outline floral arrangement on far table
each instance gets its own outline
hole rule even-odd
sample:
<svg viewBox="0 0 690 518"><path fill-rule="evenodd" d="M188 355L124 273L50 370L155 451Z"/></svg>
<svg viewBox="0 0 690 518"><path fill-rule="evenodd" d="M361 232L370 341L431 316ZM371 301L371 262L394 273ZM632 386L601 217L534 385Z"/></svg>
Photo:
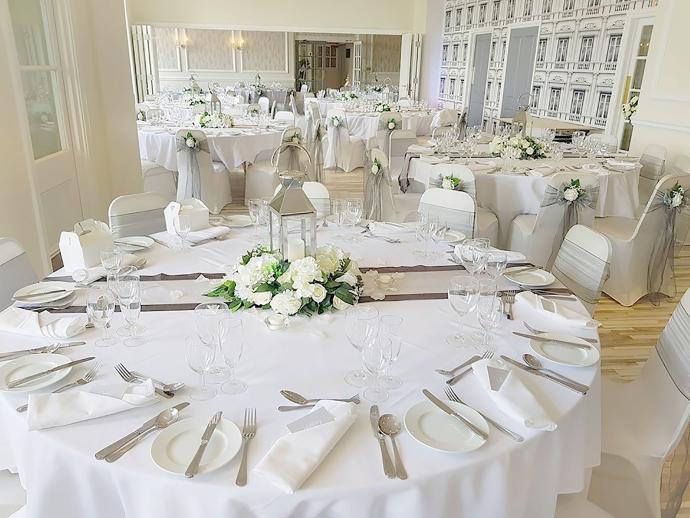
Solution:
<svg viewBox="0 0 690 518"><path fill-rule="evenodd" d="M672 189L667 192L664 196L664 203L669 207L673 209L680 207L686 206L688 203L687 197L686 199L684 188L677 182Z"/></svg>
<svg viewBox="0 0 690 518"><path fill-rule="evenodd" d="M489 145L490 151L493 155L501 156L506 149L513 149L513 157L520 160L548 158L546 145L541 141L530 136L515 136L511 137L495 136Z"/></svg>
<svg viewBox="0 0 690 518"><path fill-rule="evenodd" d="M628 102L623 104L622 107L623 115L626 122L631 122L632 116L636 113L638 105L639 98L636 94L630 98Z"/></svg>
<svg viewBox="0 0 690 518"><path fill-rule="evenodd" d="M391 107L388 103L378 102L375 106L375 111L380 113L384 112L388 112L392 111Z"/></svg>
<svg viewBox="0 0 690 518"><path fill-rule="evenodd" d="M234 119L230 115L219 113L210 113L206 111L196 117L196 124L203 128L230 128L234 126Z"/></svg>
<svg viewBox="0 0 690 518"><path fill-rule="evenodd" d="M206 103L205 98L205 93L201 90L197 92L193 91L189 88L185 88L182 98L183 102L189 106L193 106L202 105Z"/></svg>
<svg viewBox="0 0 690 518"><path fill-rule="evenodd" d="M147 120L145 111L143 109L139 109L141 110L138 110L136 115L138 121L145 121Z"/></svg>
<svg viewBox="0 0 690 518"><path fill-rule="evenodd" d="M353 92L349 91L347 92L342 92L341 97L343 101L348 101L353 100L358 98L358 95Z"/></svg>
<svg viewBox="0 0 690 518"><path fill-rule="evenodd" d="M251 116L252 115L257 115L261 113L261 107L257 104L249 104L246 109L246 114Z"/></svg>
<svg viewBox="0 0 690 518"><path fill-rule="evenodd" d="M263 246L259 246L247 252L233 268L222 284L206 295L210 297L221 297L227 300L229 308L233 311L255 307L263 309L272 309L276 313L286 316L298 314L308 315L320 314L333 310L343 310L357 303L362 290L361 274L356 263L342 249L329 245L317 249L316 256L289 261Z"/></svg>

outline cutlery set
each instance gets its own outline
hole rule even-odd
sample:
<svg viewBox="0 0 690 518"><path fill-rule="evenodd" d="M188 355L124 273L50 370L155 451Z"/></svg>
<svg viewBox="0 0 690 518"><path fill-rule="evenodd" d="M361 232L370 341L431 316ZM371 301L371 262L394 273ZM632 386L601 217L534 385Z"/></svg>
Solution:
<svg viewBox="0 0 690 518"><path fill-rule="evenodd" d="M295 406L279 406L277 410L282 412L287 411L313 408L319 401L325 400L347 402L358 404L361 402L358 394L346 399L340 398L324 398L308 399L301 395L295 392L287 390L281 390L280 392L283 397L296 404Z"/></svg>

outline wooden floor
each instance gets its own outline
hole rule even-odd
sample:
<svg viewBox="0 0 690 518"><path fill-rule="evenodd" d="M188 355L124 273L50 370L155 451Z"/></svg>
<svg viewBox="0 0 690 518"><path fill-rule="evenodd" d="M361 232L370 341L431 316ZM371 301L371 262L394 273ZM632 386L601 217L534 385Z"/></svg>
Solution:
<svg viewBox="0 0 690 518"><path fill-rule="evenodd" d="M601 367L604 375L621 382L633 380L637 376L656 343L658 337L683 293L690 287L690 246L684 246L676 260L677 296L656 306L643 299L631 307L624 307L605 295L601 299L594 317L601 322L600 333L602 349ZM349 173L326 171L325 182L332 196L336 198L354 198L363 196L363 185L362 168ZM233 175L232 180L233 204L226 207L223 212L234 213L245 211L241 194L244 190L242 177ZM678 516L684 518L690 518L690 490L685 495L684 505Z"/></svg>

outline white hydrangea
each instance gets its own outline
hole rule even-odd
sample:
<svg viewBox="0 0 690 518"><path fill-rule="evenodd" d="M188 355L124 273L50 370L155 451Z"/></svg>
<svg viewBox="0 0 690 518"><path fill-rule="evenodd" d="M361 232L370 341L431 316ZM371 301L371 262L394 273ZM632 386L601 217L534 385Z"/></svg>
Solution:
<svg viewBox="0 0 690 518"><path fill-rule="evenodd" d="M294 291L290 290L286 290L286 291L276 294L272 299L270 303L271 308L277 313L283 315L288 316L296 314L299 310L301 306L301 299L297 297Z"/></svg>
<svg viewBox="0 0 690 518"><path fill-rule="evenodd" d="M566 190L565 188L563 195L565 200L569 201L570 202L575 201L579 197L579 193L577 189L575 188L567 188Z"/></svg>
<svg viewBox="0 0 690 518"><path fill-rule="evenodd" d="M286 272L279 278L279 282L284 283L292 281L295 284L302 284L311 283L315 281L322 281L323 277L322 272L317 261L314 257L305 257L291 262Z"/></svg>
<svg viewBox="0 0 690 518"><path fill-rule="evenodd" d="M671 208L675 208L679 206L683 203L683 194L679 192L675 192L671 199Z"/></svg>
<svg viewBox="0 0 690 518"><path fill-rule="evenodd" d="M346 255L342 249L331 245L328 245L317 248L315 259L321 271L327 276L337 271L340 266L341 261L345 259Z"/></svg>
<svg viewBox="0 0 690 518"><path fill-rule="evenodd" d="M441 187L444 189L448 190L452 190L454 189L454 185L452 181L450 179L446 178L445 177L442 181Z"/></svg>
<svg viewBox="0 0 690 518"><path fill-rule="evenodd" d="M186 146L190 148L194 148L196 144L196 142L194 138L190 137L188 137L185 141Z"/></svg>
<svg viewBox="0 0 690 518"><path fill-rule="evenodd" d="M500 155L502 153L505 143L502 137L498 136L495 136L489 145L489 149L492 154L496 154Z"/></svg>

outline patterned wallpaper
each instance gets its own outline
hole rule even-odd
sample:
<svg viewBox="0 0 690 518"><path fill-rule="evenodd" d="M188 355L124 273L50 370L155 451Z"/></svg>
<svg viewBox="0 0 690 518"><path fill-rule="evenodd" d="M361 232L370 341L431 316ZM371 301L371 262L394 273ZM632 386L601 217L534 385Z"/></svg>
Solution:
<svg viewBox="0 0 690 518"><path fill-rule="evenodd" d="M279 72L287 70L286 55L286 33L282 32L254 31L242 31L242 37L245 43L245 47L242 58L244 70L275 71Z"/></svg>
<svg viewBox="0 0 690 518"><path fill-rule="evenodd" d="M373 71L380 72L400 72L401 37L398 35L373 35L373 49L371 66Z"/></svg>
<svg viewBox="0 0 690 518"><path fill-rule="evenodd" d="M175 45L177 36L177 29L165 27L154 27L153 34L156 41L156 50L159 69L175 70L179 70L178 55L177 49Z"/></svg>
<svg viewBox="0 0 690 518"><path fill-rule="evenodd" d="M233 50L232 44L233 38L233 31L229 30L203 29L186 29L186 34L188 39L186 48L187 52L188 68L191 70L213 70L234 71Z"/></svg>

